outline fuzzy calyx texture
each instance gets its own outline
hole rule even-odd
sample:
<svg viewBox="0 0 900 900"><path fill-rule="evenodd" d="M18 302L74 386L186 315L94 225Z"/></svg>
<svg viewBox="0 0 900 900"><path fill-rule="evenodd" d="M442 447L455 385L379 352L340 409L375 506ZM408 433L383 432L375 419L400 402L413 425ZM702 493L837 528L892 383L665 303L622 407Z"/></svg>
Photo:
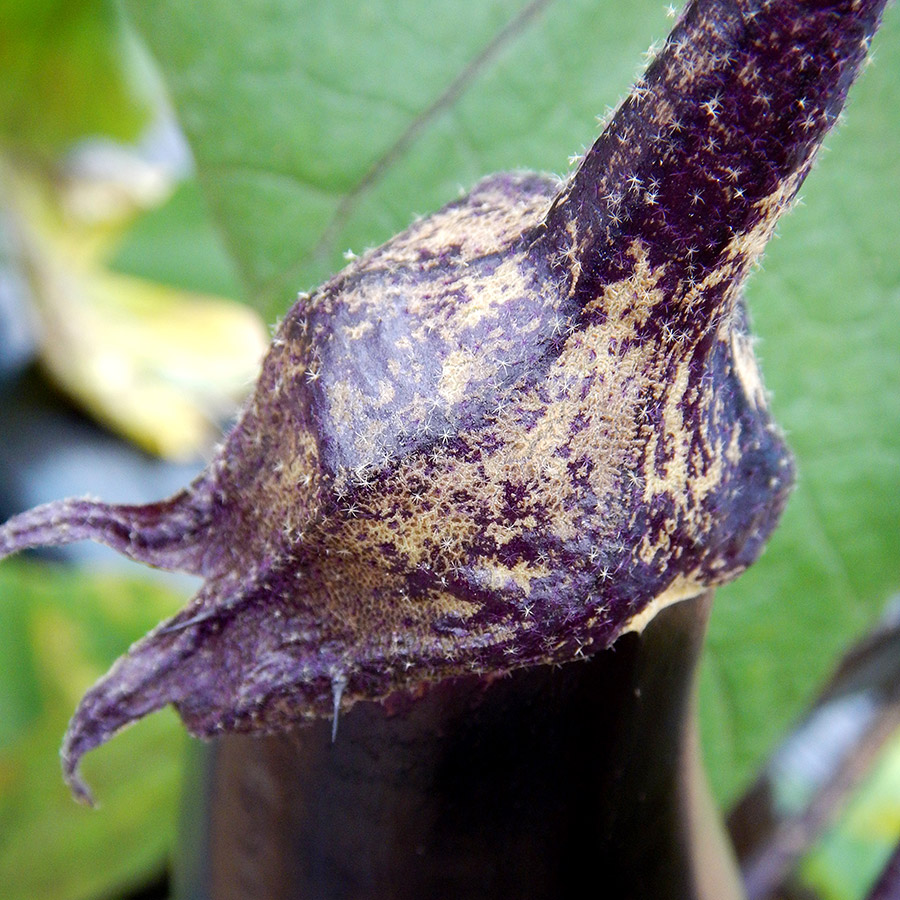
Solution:
<svg viewBox="0 0 900 900"><path fill-rule="evenodd" d="M195 483L171 500L144 507L118 507L85 500L62 501L16 517L0 529L0 556L31 546L93 537L149 564L201 574L206 583L188 607L136 644L82 700L64 741L64 771L77 793L88 796L76 773L80 757L135 719L171 701L194 734L275 731L361 698L372 699L464 672L496 673L527 665L572 660L602 649L662 607L734 578L755 559L777 520L794 479L791 458L770 416L747 330L741 285L806 174L863 60L885 1L697 0L687 6L666 44L570 179L500 174L360 259L312 294L300 296L278 329L253 395L216 459Z"/></svg>

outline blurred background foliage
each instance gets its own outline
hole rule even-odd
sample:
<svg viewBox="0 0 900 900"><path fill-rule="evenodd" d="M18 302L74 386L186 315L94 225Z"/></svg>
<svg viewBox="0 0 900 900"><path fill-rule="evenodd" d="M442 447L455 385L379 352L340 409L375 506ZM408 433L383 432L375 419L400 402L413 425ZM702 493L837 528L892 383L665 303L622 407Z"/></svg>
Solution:
<svg viewBox="0 0 900 900"><path fill-rule="evenodd" d="M252 378L265 344L265 329L255 312L209 295L214 292L237 293L229 261L188 183L190 156L165 105L160 83L116 4L82 0L12 1L0 6L0 186L4 202L3 249L28 288L30 322L44 368L60 386L95 417L148 450L170 458L190 459L206 448ZM180 185L175 209L180 215L180 232L161 234L152 221L131 233L142 213L163 209ZM175 257L170 266L189 258L184 281L164 277L147 261Z"/></svg>
<svg viewBox="0 0 900 900"><path fill-rule="evenodd" d="M133 0L1 0L0 31L0 516L65 493L101 492L108 500L148 501L174 489L196 470L254 377L269 325L305 290L341 266L345 252L377 244L494 170L523 168L564 173L569 154L585 149L597 135L595 116L625 93L650 38L663 38L673 22L658 0L622 4L509 0L335 0L327 5L306 0ZM778 533L758 565L718 597L701 679L702 730L711 779L723 809L735 803L850 645L874 625L900 581L900 250L896 217L900 186L900 10L893 6L875 43L875 62L853 90L846 118L804 189L806 203L785 221L748 293L766 380L799 459L800 484ZM183 738L172 713L153 716L90 757L85 766L103 809L86 812L68 799L54 757L79 694L131 643L186 599L191 585L128 568L108 555L76 549L49 558L7 561L0 568L0 881L8 898L111 898L163 870L173 839ZM849 808L794 875L815 896L846 900L862 896L900 825L883 814L877 853L870 818ZM900 804L896 741L867 796L890 809Z"/></svg>

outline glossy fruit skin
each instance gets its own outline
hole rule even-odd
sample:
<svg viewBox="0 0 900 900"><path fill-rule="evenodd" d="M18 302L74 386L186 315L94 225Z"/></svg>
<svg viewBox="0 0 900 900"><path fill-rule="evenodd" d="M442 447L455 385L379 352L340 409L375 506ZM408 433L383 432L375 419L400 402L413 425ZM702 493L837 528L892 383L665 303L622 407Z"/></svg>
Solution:
<svg viewBox="0 0 900 900"><path fill-rule="evenodd" d="M585 662L520 669L506 677L460 676L423 689L416 697L394 695L385 703L361 702L342 717L335 742L327 721L263 739L229 734L194 758L175 870L175 894L182 898L300 897L410 900L441 896L487 900L546 900L583 895L652 900L738 900L739 880L724 842L718 846L712 802L706 807L691 710L694 673L712 597L710 593L663 610L641 635L630 634Z"/></svg>

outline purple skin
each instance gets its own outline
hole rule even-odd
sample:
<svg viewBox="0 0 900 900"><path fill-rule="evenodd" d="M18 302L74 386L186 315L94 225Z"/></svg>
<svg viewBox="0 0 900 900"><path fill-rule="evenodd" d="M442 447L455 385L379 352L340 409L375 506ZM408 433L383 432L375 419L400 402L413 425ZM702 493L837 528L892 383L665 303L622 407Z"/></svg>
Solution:
<svg viewBox="0 0 900 900"><path fill-rule="evenodd" d="M498 674L523 666L582 658L641 628L658 609L732 579L754 561L778 519L793 484L793 460L771 418L748 336L741 287L782 212L791 204L860 67L886 0L815 2L699 0L688 5L665 46L569 180L535 175L498 175L360 259L311 295L301 295L279 328L243 416L204 475L169 501L136 508L69 499L19 515L0 528L0 557L28 548L92 538L150 565L201 574L207 581L188 607L140 641L83 697L61 749L64 773L77 797L91 799L77 772L81 756L142 715L174 702L191 733L207 738L222 732L272 733L365 699L378 699L460 673Z"/></svg>

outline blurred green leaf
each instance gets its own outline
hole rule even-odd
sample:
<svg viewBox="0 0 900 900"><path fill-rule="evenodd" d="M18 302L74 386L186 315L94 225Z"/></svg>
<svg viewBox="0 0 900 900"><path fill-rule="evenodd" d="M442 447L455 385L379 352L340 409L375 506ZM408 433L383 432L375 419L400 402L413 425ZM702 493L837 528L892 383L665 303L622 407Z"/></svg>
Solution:
<svg viewBox="0 0 900 900"><path fill-rule="evenodd" d="M463 4L460 0L300 3L278 0L193 4L184 0L142 0L128 5L159 62L195 153L200 179L251 297L271 320L288 307L296 289L312 285L339 265L341 251L378 243L408 224L413 214L432 211L485 173L504 168L564 169L568 154L582 150L597 135L593 117L625 91L648 40L669 30L660 1L640 0L626 6L589 0L550 4L505 0ZM900 181L900 11L893 7L876 42L880 61L853 91L848 125L829 141L833 149L807 183L808 206L791 216L749 292L768 383L775 391L775 409L799 454L800 487L767 554L749 575L720 595L702 679L703 731L714 787L723 804L733 799L833 665L838 654L873 621L900 575L900 259L897 249L896 207Z"/></svg>
<svg viewBox="0 0 900 900"><path fill-rule="evenodd" d="M127 884L135 884L157 869L173 844L184 735L173 711L150 717L95 754L85 763L85 774L95 789L102 808L96 811L83 808L72 799L59 774L58 752L63 732L81 694L129 644L181 605L181 599L159 584L114 577L91 577L58 567L8 560L0 569L0 699L31 711L28 717L19 716L17 725L4 721L0 749L0 882L5 900L77 900L109 894ZM23 665L6 665L18 658Z"/></svg>
<svg viewBox="0 0 900 900"><path fill-rule="evenodd" d="M96 134L124 139L133 138L146 121L149 113L149 96L133 72L126 31L117 4L109 0L5 0L0 6L0 141L33 154L51 156L76 139Z"/></svg>
<svg viewBox="0 0 900 900"><path fill-rule="evenodd" d="M16 602L0 606L0 752L40 715L43 704L34 649L30 639L28 610L25 603Z"/></svg>
<svg viewBox="0 0 900 900"><path fill-rule="evenodd" d="M827 831L801 863L799 873L802 883L812 888L821 900L861 900L866 897L900 839L900 731L897 731L880 755L879 761L836 822Z"/></svg>
<svg viewBox="0 0 900 900"><path fill-rule="evenodd" d="M558 4L512 0L461 4L459 0L298 3L287 0L254 0L238 4L218 0L200 7L183 0L145 0L128 5L159 62L197 160L200 177L252 300L271 319L284 312L299 288L312 286L340 266L342 252L380 242L409 224L413 214L433 211L486 173L506 168L564 169L569 156L595 137L594 116L626 90L649 39L668 30L661 4L643 0L628 14L599 15L597 2Z"/></svg>
<svg viewBox="0 0 900 900"><path fill-rule="evenodd" d="M220 236L214 229L196 180L187 180L180 185L166 203L141 215L122 237L107 262L111 270L188 291L240 299L242 292L233 261L224 248Z"/></svg>

